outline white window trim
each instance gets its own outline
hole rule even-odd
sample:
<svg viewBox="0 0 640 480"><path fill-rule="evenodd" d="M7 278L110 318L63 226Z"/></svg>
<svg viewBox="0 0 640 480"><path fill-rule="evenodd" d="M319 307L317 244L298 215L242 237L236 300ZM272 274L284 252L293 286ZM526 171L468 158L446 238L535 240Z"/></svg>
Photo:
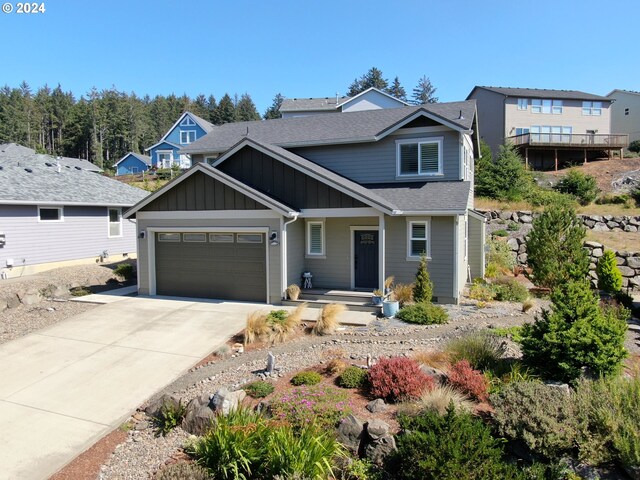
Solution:
<svg viewBox="0 0 640 480"><path fill-rule="evenodd" d="M38 218L37 216L38 223L60 223L64 222L64 207L41 205L43 206L38 206ZM57 209L59 212L59 219L57 220L42 220L40 214L40 210L42 209Z"/></svg>
<svg viewBox="0 0 640 480"><path fill-rule="evenodd" d="M596 101L582 101L582 116L602 116L602 102ZM595 104L599 104L600 106L596 108ZM585 106L586 103L590 106ZM587 113L584 112L587 111Z"/></svg>
<svg viewBox="0 0 640 480"><path fill-rule="evenodd" d="M563 112L564 103L563 100L552 100L551 113L555 115L561 115ZM554 109L559 109L559 111L554 111Z"/></svg>
<svg viewBox="0 0 640 480"><path fill-rule="evenodd" d="M419 178L431 176L443 176L443 149L444 137L429 137L425 138L396 140L396 178ZM425 143L438 143L438 171L434 172L420 173L420 161L418 157L418 173L401 174L400 157L401 145L410 144L421 144ZM420 146L418 151L420 152Z"/></svg>
<svg viewBox="0 0 640 480"><path fill-rule="evenodd" d="M529 102L527 98L518 98L517 101L517 109L521 111L525 111L529 109L528 108ZM524 103L524 107L520 104Z"/></svg>
<svg viewBox="0 0 640 480"><path fill-rule="evenodd" d="M207 243L207 233L203 232L186 232L182 234L182 242L185 243ZM202 235L201 239L196 240L194 239L188 239L187 235Z"/></svg>
<svg viewBox="0 0 640 480"><path fill-rule="evenodd" d="M161 160L160 157L161 154L169 154L171 162L171 167L175 162L175 160L173 156L173 150L158 150L156 153L158 161L159 167L160 168L171 168L169 167L164 167L164 161Z"/></svg>
<svg viewBox="0 0 640 480"><path fill-rule="evenodd" d="M183 134L188 134L193 133L193 140L194 142L197 138L197 134L196 130L181 130L180 133L180 144L184 145L192 143L192 141L188 141L189 139L189 135L187 135L187 141L183 141Z"/></svg>
<svg viewBox="0 0 640 480"><path fill-rule="evenodd" d="M407 238L406 261L420 261L420 255L412 255L411 243L413 239L412 236L412 226L415 224L425 224L426 244L426 258L431 261L431 217L420 220L407 220ZM421 239L414 239L417 240L423 240Z"/></svg>
<svg viewBox="0 0 640 480"><path fill-rule="evenodd" d="M326 259L326 237L325 220L313 220L306 222L306 239L305 258ZM321 225L321 243L322 249L320 253L311 253L311 225Z"/></svg>
<svg viewBox="0 0 640 480"><path fill-rule="evenodd" d="M123 237L122 208L118 207L107 207L107 234L108 238L119 238ZM119 229L120 235L111 235L111 230L110 228L112 223L117 223L110 221L110 210L118 210L119 225Z"/></svg>
<svg viewBox="0 0 640 480"><path fill-rule="evenodd" d="M180 126L196 126L196 123L191 117L187 116L181 121Z"/></svg>

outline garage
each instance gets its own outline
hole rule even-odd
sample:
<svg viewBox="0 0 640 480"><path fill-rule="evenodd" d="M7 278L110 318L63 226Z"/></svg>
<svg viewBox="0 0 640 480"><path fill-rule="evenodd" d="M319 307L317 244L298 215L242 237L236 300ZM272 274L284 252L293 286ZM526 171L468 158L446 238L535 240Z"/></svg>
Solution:
<svg viewBox="0 0 640 480"><path fill-rule="evenodd" d="M265 234L256 232L159 232L155 233L155 272L156 294L161 295L262 302L267 301L267 275Z"/></svg>

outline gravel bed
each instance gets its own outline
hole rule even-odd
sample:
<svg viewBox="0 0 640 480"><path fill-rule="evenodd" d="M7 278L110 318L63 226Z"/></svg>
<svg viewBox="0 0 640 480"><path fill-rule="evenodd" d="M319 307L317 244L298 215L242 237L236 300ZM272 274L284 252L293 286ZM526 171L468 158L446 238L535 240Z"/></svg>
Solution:
<svg viewBox="0 0 640 480"><path fill-rule="evenodd" d="M519 310L521 304L502 304L482 310L469 306L447 306L452 320L447 325L418 326L408 325L398 321L381 319L374 321L367 327L346 328L334 335L323 337L305 336L271 348L252 351L212 363L192 370L155 395L150 401L166 393L175 394L186 401L203 394L212 394L221 387L237 387L252 380L256 380L265 367L267 351L273 352L276 358L276 369L280 375L315 365L326 360L328 351L342 350L355 362L362 363L370 354L375 358L385 356L411 354L415 351L437 348L448 339L491 326L503 326L518 325L533 319L532 312L523 315ZM134 430L130 432L127 442L120 445L108 461L101 469L99 480L126 479L148 479L180 449L189 435L179 428L166 437L155 438L150 427L141 432ZM142 418L142 422L148 422L149 418Z"/></svg>

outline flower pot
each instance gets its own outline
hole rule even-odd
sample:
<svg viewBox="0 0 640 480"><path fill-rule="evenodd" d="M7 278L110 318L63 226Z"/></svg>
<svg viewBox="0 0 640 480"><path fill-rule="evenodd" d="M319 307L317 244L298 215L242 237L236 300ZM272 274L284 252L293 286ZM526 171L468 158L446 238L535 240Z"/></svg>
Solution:
<svg viewBox="0 0 640 480"><path fill-rule="evenodd" d="M383 297L374 295L373 297L372 295L372 304L376 306L381 306L383 303Z"/></svg>
<svg viewBox="0 0 640 480"><path fill-rule="evenodd" d="M389 301L385 300L384 302L383 300L383 315L387 318L394 318L399 309L399 302L397 301Z"/></svg>

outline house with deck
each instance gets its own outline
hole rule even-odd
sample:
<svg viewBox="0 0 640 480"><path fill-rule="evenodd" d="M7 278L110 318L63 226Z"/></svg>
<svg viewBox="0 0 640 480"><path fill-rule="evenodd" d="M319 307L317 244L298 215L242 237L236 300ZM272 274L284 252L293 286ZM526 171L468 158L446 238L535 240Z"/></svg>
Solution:
<svg viewBox="0 0 640 480"><path fill-rule="evenodd" d="M611 130L629 135L629 143L640 139L640 92L627 90L613 89L606 97L612 101L611 110Z"/></svg>
<svg viewBox="0 0 640 480"><path fill-rule="evenodd" d="M192 156L192 168L125 212L125 219L137 219L138 243L139 293L278 303L282 302L288 285L309 279L313 287L325 291L369 292L382 286L386 277L394 274L396 282L413 283L421 255L426 255L434 289L434 300L440 303L457 303L468 280L484 275L484 217L473 210L473 167L478 148L476 101L469 101L344 112L222 125L179 151Z"/></svg>
<svg viewBox="0 0 640 480"><path fill-rule="evenodd" d="M309 98L302 98L284 99L279 110L283 118L288 118L339 112L348 112L389 108L399 108L410 104L374 87L370 88L352 97L345 96L341 97Z"/></svg>
<svg viewBox="0 0 640 480"><path fill-rule="evenodd" d="M126 185L95 172L89 161L75 159L59 159L46 155L37 154L34 150L13 144L0 145L0 278L7 278L35 273L53 268L83 263L92 263L101 258L113 261L135 255L137 230L134 221L124 219L122 212L148 195L146 191ZM81 167L86 163L89 169Z"/></svg>
<svg viewBox="0 0 640 480"><path fill-rule="evenodd" d="M214 127L211 123L188 111L183 113L180 117L158 142L145 150L148 154L151 160L151 165L157 168L170 168L176 166L182 169L188 169L191 165L191 158L187 155L179 151L212 131Z"/></svg>
<svg viewBox="0 0 640 480"><path fill-rule="evenodd" d="M534 169L543 170L556 169L560 166L584 163L591 159L612 155L613 151L620 152L628 145L628 135L623 132L611 132L611 118L612 100L606 97L573 90L562 90L476 86L466 98L477 100L479 123L482 127L482 137L496 154L499 145L509 141L519 148L527 164Z"/></svg>

